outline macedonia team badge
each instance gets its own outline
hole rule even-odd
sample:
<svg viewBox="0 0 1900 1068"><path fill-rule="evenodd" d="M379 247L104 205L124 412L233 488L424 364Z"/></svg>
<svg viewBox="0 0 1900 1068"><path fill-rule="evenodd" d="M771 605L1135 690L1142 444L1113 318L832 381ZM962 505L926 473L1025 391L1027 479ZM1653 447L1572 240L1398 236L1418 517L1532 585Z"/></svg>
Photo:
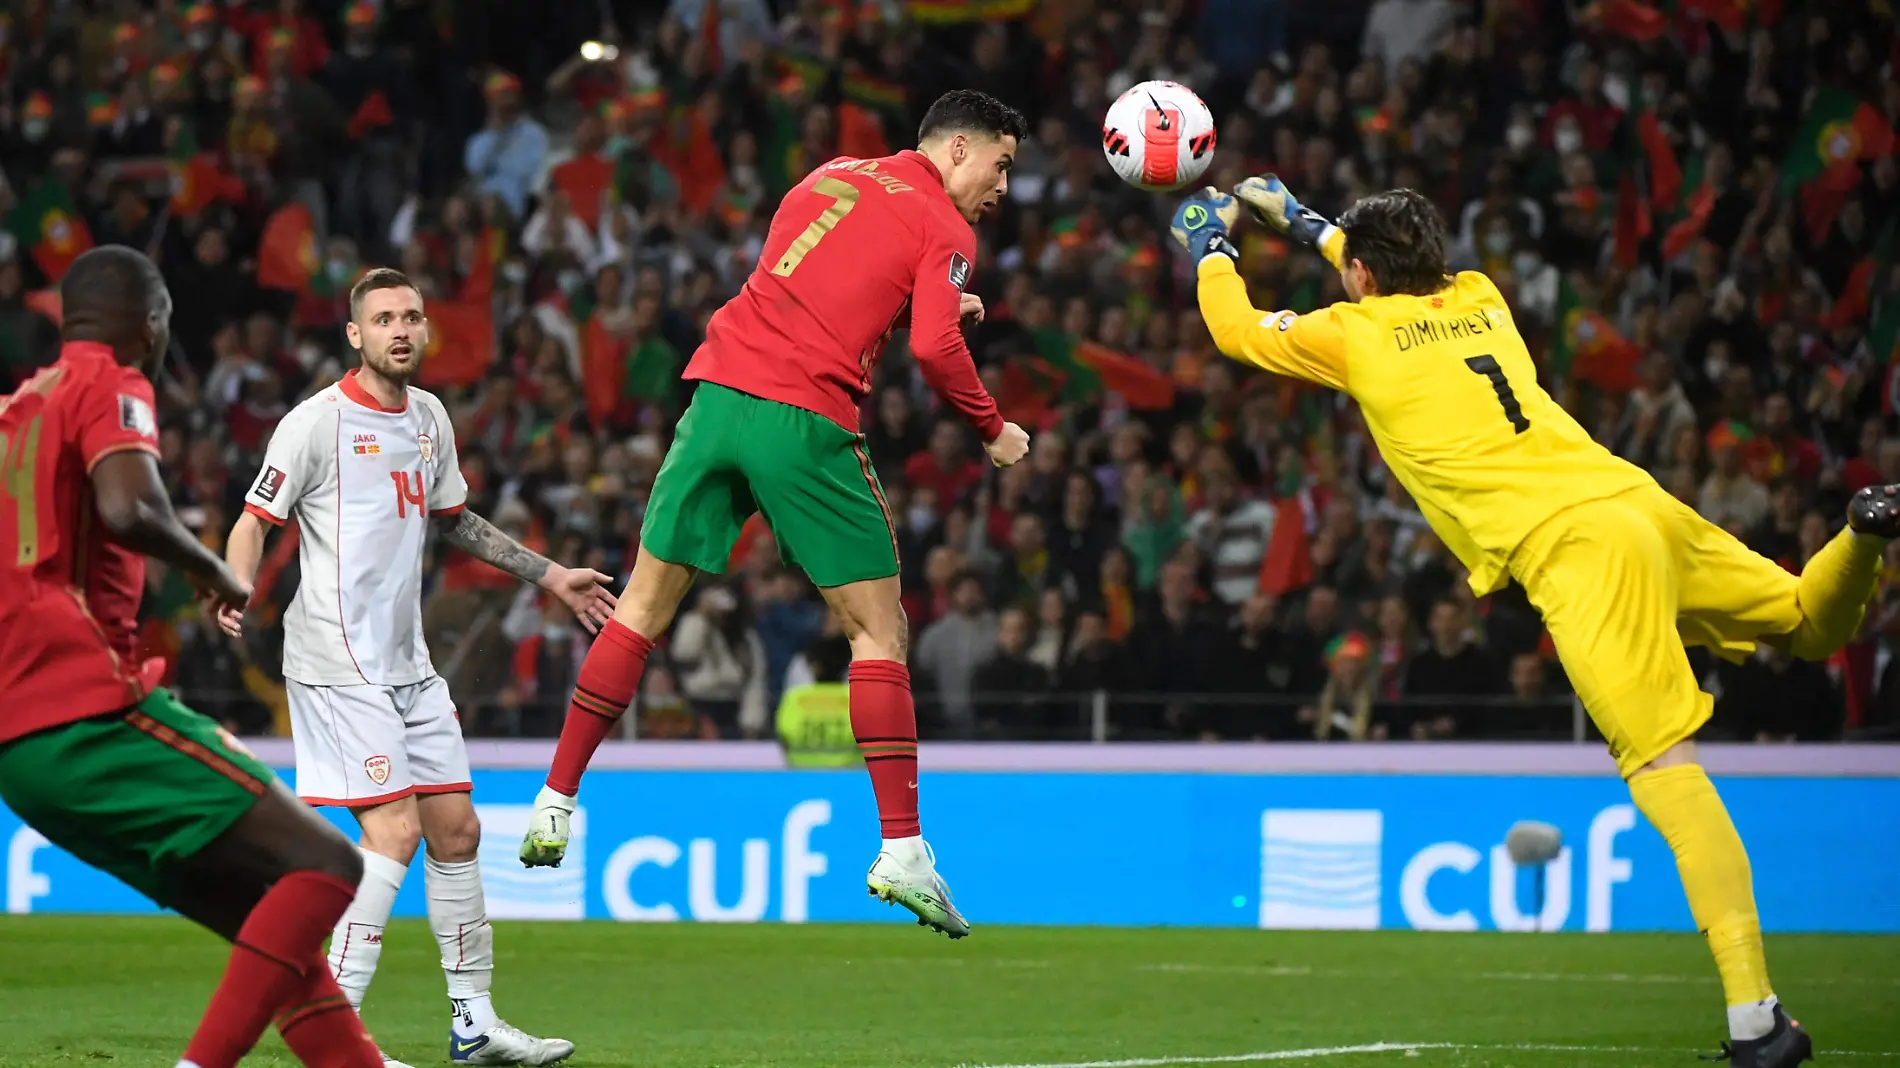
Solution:
<svg viewBox="0 0 1900 1068"><path fill-rule="evenodd" d="M385 755L375 755L364 759L364 769L369 778L378 786L386 785L391 772L391 760Z"/></svg>
<svg viewBox="0 0 1900 1068"><path fill-rule="evenodd" d="M417 439L421 457L424 462L432 462L434 450L434 445L431 437L426 434L419 434Z"/></svg>

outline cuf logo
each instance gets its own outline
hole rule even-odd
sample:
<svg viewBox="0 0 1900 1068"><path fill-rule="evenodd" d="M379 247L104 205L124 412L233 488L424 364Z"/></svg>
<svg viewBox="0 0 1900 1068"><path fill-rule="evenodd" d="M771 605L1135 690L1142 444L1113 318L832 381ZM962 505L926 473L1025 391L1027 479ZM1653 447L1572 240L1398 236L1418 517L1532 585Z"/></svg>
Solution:
<svg viewBox="0 0 1900 1068"><path fill-rule="evenodd" d="M391 772L391 761L387 756L378 754L369 757L364 760L364 768L367 775L376 785L381 786L387 783Z"/></svg>

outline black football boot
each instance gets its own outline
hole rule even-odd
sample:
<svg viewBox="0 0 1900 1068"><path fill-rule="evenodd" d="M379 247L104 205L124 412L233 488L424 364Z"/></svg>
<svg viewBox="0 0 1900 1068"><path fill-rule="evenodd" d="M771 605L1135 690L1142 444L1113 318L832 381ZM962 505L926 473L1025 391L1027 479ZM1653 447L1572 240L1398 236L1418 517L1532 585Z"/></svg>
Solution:
<svg viewBox="0 0 1900 1068"><path fill-rule="evenodd" d="M1891 539L1900 537L1900 485L1868 486L1860 490L1853 496L1848 507L1847 516L1850 527L1857 533Z"/></svg>
<svg viewBox="0 0 1900 1068"><path fill-rule="evenodd" d="M1777 1005L1773 1008L1774 1022L1771 1032L1759 1039L1725 1042L1719 1055L1703 1059L1713 1061L1726 1061L1736 1068L1794 1068L1802 1062L1813 1059L1813 1046L1810 1036ZM1856 506L1869 491L1864 490L1855 499Z"/></svg>

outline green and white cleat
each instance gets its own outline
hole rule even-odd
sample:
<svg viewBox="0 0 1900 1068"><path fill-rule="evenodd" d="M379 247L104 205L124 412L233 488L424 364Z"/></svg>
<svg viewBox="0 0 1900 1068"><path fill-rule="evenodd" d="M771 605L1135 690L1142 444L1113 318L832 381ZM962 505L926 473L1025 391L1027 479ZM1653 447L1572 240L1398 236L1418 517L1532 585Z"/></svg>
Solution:
<svg viewBox="0 0 1900 1068"><path fill-rule="evenodd" d="M934 869L934 855L920 837L887 840L867 875L868 893L887 903L901 905L918 917L918 923L955 939L967 936L972 928L957 909L947 885Z"/></svg>
<svg viewBox="0 0 1900 1068"><path fill-rule="evenodd" d="M558 793L550 787L544 786L536 797L533 811L519 853L520 858L525 867L549 866L558 868L563 861L570 835L570 820L575 807L575 798Z"/></svg>

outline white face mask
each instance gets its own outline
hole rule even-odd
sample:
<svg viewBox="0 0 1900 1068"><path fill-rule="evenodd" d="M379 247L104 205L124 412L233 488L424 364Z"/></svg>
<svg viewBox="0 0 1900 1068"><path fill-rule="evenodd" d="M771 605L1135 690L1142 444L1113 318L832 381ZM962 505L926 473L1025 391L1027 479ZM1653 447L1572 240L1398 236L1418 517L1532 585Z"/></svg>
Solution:
<svg viewBox="0 0 1900 1068"><path fill-rule="evenodd" d="M1574 124L1561 124L1556 129L1554 135L1555 147L1560 154L1568 155L1577 151L1583 147L1583 136L1581 132Z"/></svg>
<svg viewBox="0 0 1900 1068"><path fill-rule="evenodd" d="M1521 151L1529 147L1534 142L1534 132L1530 126L1523 124L1513 124L1507 129L1506 136L1507 145L1513 150Z"/></svg>
<svg viewBox="0 0 1900 1068"><path fill-rule="evenodd" d="M42 119L28 119L23 122L21 128L23 137L30 142L39 142L45 139L50 129L49 121Z"/></svg>
<svg viewBox="0 0 1900 1068"><path fill-rule="evenodd" d="M1502 255L1511 249L1513 238L1510 230L1492 230L1486 233L1484 244L1486 252L1492 255Z"/></svg>
<svg viewBox="0 0 1900 1068"><path fill-rule="evenodd" d="M570 636L570 629L567 625L560 623L544 623L542 630L542 636L545 641L564 641Z"/></svg>
<svg viewBox="0 0 1900 1068"><path fill-rule="evenodd" d="M1515 254L1512 261L1514 271L1521 280L1529 278L1540 270L1542 265L1540 256L1534 251L1525 250Z"/></svg>
<svg viewBox="0 0 1900 1068"><path fill-rule="evenodd" d="M908 511L908 523L914 532L921 533L929 529L936 521L934 510L928 507L914 506Z"/></svg>

